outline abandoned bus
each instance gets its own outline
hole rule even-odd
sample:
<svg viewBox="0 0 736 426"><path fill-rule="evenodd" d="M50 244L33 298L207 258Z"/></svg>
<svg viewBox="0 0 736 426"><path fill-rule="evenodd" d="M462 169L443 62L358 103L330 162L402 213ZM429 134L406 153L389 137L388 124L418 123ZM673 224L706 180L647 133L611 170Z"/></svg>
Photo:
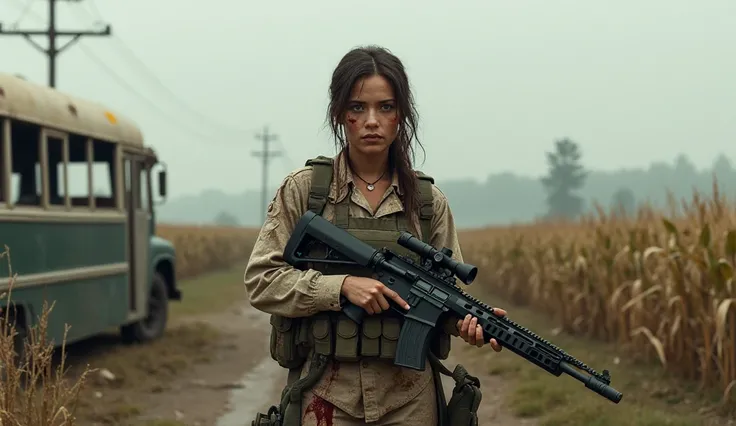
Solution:
<svg viewBox="0 0 736 426"><path fill-rule="evenodd" d="M9 247L14 279L9 310L19 335L23 335L37 322L45 301L54 305L48 320L48 337L57 346L61 344L68 323L67 344L88 337L118 326L126 341L148 341L161 336L166 326L168 300L181 300L175 277L175 252L172 243L155 236L155 215L151 176L159 163L155 152L144 144L141 132L134 124L103 106L0 72L0 252ZM0 294L7 292L10 281L7 259L0 259ZM157 176L157 192L162 200L166 194L166 172L163 166ZM2 297L0 303L7 304L7 297Z"/></svg>

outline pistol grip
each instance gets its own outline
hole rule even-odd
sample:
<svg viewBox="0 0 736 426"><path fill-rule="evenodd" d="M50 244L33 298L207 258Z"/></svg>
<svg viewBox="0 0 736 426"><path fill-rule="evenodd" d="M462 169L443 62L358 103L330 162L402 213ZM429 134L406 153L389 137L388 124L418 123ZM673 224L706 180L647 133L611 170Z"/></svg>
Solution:
<svg viewBox="0 0 736 426"><path fill-rule="evenodd" d="M341 297L342 312L357 324L361 324L366 313L364 309L350 302L345 297Z"/></svg>

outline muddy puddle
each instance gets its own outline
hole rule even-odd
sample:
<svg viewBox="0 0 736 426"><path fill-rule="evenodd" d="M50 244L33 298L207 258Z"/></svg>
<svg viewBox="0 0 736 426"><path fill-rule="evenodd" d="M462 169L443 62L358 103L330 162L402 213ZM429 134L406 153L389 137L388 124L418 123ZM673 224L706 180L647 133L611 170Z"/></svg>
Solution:
<svg viewBox="0 0 736 426"><path fill-rule="evenodd" d="M250 425L257 412L266 413L270 406L278 404L281 392L286 382L287 370L281 367L270 356L266 355L251 369L244 374L238 382L240 386L230 391L227 407L228 412L217 419L216 426L237 426ZM241 313L246 321L257 327L265 328L270 327L269 316L248 306L243 308ZM254 345L268 346L268 340L261 342L254 342Z"/></svg>

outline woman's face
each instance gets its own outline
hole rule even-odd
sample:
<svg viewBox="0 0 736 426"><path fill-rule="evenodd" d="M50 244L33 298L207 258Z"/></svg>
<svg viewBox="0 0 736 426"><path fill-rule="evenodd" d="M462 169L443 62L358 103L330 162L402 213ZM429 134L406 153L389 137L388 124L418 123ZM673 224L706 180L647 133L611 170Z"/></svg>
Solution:
<svg viewBox="0 0 736 426"><path fill-rule="evenodd" d="M386 79L378 74L357 81L353 88L345 115L345 125L347 140L351 150L355 150L363 154L370 156L387 152L397 135L399 122L399 114L392 87Z"/></svg>

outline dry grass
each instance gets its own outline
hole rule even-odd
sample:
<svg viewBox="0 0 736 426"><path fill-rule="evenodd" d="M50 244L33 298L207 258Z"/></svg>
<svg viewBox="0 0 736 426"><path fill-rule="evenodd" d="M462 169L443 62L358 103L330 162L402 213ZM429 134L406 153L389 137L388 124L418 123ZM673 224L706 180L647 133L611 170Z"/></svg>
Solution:
<svg viewBox="0 0 736 426"><path fill-rule="evenodd" d="M660 369L651 368L651 363L633 360L615 344L578 338L560 330L557 324L551 323L548 316L537 313L532 309L517 306L493 296L480 283L472 292L478 297L508 310L510 317L597 370L609 369L612 377L612 385L625 395L620 404L615 404L589 390L581 383L566 375L555 377L508 350L497 353L462 344L453 344L453 351L462 352L472 374L489 374L501 377L503 388L502 405L518 418L536 418L535 424L542 426L581 425L614 426L622 425L645 426L702 426L729 425L728 420L718 414L718 395L704 395L698 391L697 384L666 373ZM495 388L484 388L484 398L498 393Z"/></svg>
<svg viewBox="0 0 736 426"><path fill-rule="evenodd" d="M105 335L75 345L70 361L76 365L87 363L105 374L95 374L90 377L89 384L80 395L78 414L81 419L98 424L136 424L137 417L148 408L150 395L168 392L181 375L185 374L197 365L210 363L214 360L213 354L227 343L223 341L224 335L208 324L198 323L183 324L167 330L166 334L159 339L144 345L123 345L115 335Z"/></svg>
<svg viewBox="0 0 736 426"><path fill-rule="evenodd" d="M198 315L224 311L235 304L244 304L248 298L243 283L243 273L245 267L244 263L230 268L199 275L196 279L181 281L180 288L184 295L183 301L171 304L169 313L171 322L174 322L182 318L190 318Z"/></svg>
<svg viewBox="0 0 736 426"><path fill-rule="evenodd" d="M19 334L21 330L16 329L15 322L11 316L12 308L5 308L0 323L0 411L0 425L33 426L69 426L77 423L75 412L80 392L91 370L85 368L72 382L66 378L66 338L62 343L60 350L60 361L56 362L54 354L58 354L53 345L45 340L49 315L53 307L45 303L37 325L28 330L25 336ZM0 255L0 259L7 258L10 275L10 286L6 293L0 295L3 307L12 306L12 291L15 279L12 273L10 252L6 245L5 251Z"/></svg>
<svg viewBox="0 0 736 426"><path fill-rule="evenodd" d="M736 410L733 393L736 382L736 291L734 287L734 266L736 262L736 210L719 193L715 182L712 199L706 201L696 192L691 200L681 202L679 207L671 198L669 213L663 214L649 208L641 208L635 217L629 218L599 210L596 216L587 217L577 223L540 223L535 225L467 231L461 235L466 260L482 269L487 291L515 304L530 306L536 311L553 316L567 332L610 342L634 359L657 361L665 373L697 382L699 391L716 389L721 392L721 408L728 413Z"/></svg>
<svg viewBox="0 0 736 426"><path fill-rule="evenodd" d="M170 241L175 245L177 258L176 271L178 279L187 279L204 273L227 268L233 265L247 262L259 231L258 229L233 227L157 225L157 235Z"/></svg>

